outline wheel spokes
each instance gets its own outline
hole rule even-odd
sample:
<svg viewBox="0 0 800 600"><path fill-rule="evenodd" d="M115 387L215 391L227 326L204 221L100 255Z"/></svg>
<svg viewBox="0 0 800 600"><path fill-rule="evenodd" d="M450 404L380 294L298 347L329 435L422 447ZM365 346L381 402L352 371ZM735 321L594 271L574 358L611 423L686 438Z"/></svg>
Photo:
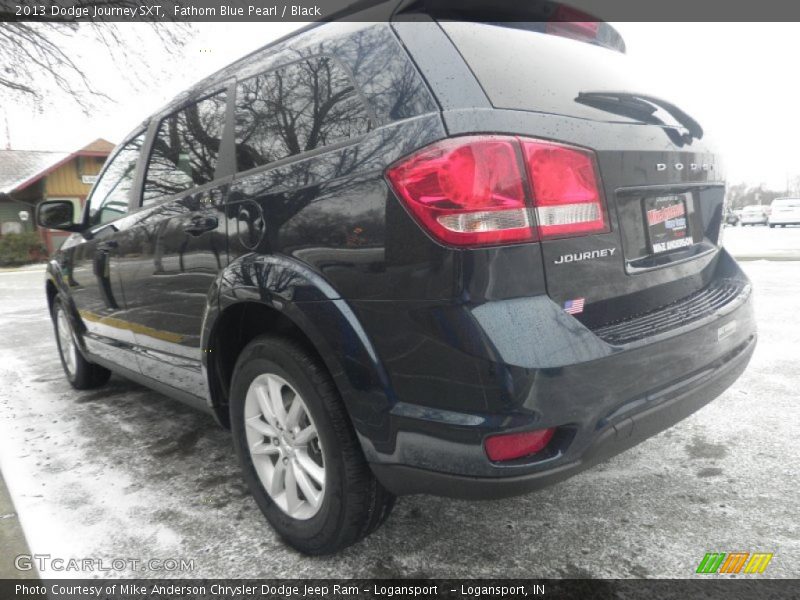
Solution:
<svg viewBox="0 0 800 600"><path fill-rule="evenodd" d="M280 450L279 446L274 445L271 443L263 441L258 441L250 447L250 451L252 455L270 455L279 454Z"/></svg>
<svg viewBox="0 0 800 600"><path fill-rule="evenodd" d="M325 477L325 469L319 465L305 452L298 451L296 455L296 461L302 470L321 486L324 485Z"/></svg>
<svg viewBox="0 0 800 600"><path fill-rule="evenodd" d="M292 399L286 419L286 428L290 430L299 425L299 421L302 414L305 413L302 402L297 394L295 393Z"/></svg>
<svg viewBox="0 0 800 600"><path fill-rule="evenodd" d="M283 386L281 381L274 376L270 376L267 383L268 391L269 404L273 414L279 426L286 428L286 413L283 402L282 390Z"/></svg>
<svg viewBox="0 0 800 600"><path fill-rule="evenodd" d="M314 487L305 471L299 465L296 458L293 464L294 468L294 475L297 483L304 496L311 506L315 508L318 508L321 502L322 496L322 491Z"/></svg>
<svg viewBox="0 0 800 600"><path fill-rule="evenodd" d="M59 345L63 360L70 375L74 373L76 362L76 349L73 338L71 328L63 309L58 309L57 318L56 322L59 341Z"/></svg>
<svg viewBox="0 0 800 600"><path fill-rule="evenodd" d="M261 420L261 415L257 415L246 420L246 425L261 435L272 438L277 436L277 431L271 424Z"/></svg>
<svg viewBox="0 0 800 600"><path fill-rule="evenodd" d="M273 428L277 428L278 423L273 412L269 397L268 398L267 391L261 386L254 386L251 390L255 395L260 411L264 418Z"/></svg>
<svg viewBox="0 0 800 600"><path fill-rule="evenodd" d="M299 497L298 490L293 463L289 463L285 471L285 494L287 506L287 512L291 515L295 513L302 505L302 501Z"/></svg>
<svg viewBox="0 0 800 600"><path fill-rule="evenodd" d="M317 433L316 429L313 425L309 425L294 436L294 441L295 445L299 446L303 446L308 444L317 437Z"/></svg>
<svg viewBox="0 0 800 600"><path fill-rule="evenodd" d="M285 489L285 481L286 465L280 458L275 465L272 473L272 477L267 491L275 500Z"/></svg>

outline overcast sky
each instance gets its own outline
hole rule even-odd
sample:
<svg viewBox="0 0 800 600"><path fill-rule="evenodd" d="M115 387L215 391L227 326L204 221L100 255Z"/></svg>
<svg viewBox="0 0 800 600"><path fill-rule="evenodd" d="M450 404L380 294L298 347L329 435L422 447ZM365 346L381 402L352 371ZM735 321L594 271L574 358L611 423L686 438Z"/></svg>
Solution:
<svg viewBox="0 0 800 600"><path fill-rule="evenodd" d="M662 78L660 89L667 91L668 98L696 118L713 137L725 161L728 182L764 183L770 187L784 189L788 177L800 175L800 118L797 110L800 82L794 63L800 54L800 23L675 23L619 23L615 25L625 38L629 57ZM12 148L21 149L73 150L100 136L116 143L148 115L189 85L246 53L298 27L301 23L234 23L228 24L194 24L196 33L178 56L165 56L161 45L140 43L129 60L145 73L153 73L153 83L130 83L124 65L86 45L79 36L73 42L92 80L116 102L100 102L88 118L66 100L57 99L40 110L18 105L2 107L7 116ZM6 145L5 127L0 121L0 144ZM133 32L145 25L124 25Z"/></svg>

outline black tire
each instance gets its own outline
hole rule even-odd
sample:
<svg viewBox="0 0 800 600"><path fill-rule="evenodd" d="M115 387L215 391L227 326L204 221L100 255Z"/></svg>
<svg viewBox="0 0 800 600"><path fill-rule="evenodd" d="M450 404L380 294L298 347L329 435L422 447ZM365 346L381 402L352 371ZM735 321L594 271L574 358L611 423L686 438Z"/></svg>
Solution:
<svg viewBox="0 0 800 600"><path fill-rule="evenodd" d="M89 362L83 355L75 339L75 333L61 298L55 298L52 309L52 319L55 330L55 336L60 360L67 379L73 388L80 390L94 389L102 386L107 383L111 375L109 370L99 365ZM70 348L65 348L59 330L59 314L63 314L73 343ZM70 351L73 355L73 359L69 362L67 355Z"/></svg>
<svg viewBox="0 0 800 600"><path fill-rule="evenodd" d="M295 341L281 337L266 335L251 341L240 354L233 374L230 397L230 418L235 450L246 482L260 509L276 531L289 545L306 554L313 555L331 554L360 540L376 529L388 518L396 499L375 478L366 461L342 400L328 372L316 357ZM255 378L265 374L278 375L300 396L316 428L324 465L325 481L321 504L313 516L302 520L294 518L278 506L266 490L256 470L248 445L245 428L245 402L248 391Z"/></svg>
<svg viewBox="0 0 800 600"><path fill-rule="evenodd" d="M775 225L774 224L770 224L769 227L771 228L775 228Z"/></svg>

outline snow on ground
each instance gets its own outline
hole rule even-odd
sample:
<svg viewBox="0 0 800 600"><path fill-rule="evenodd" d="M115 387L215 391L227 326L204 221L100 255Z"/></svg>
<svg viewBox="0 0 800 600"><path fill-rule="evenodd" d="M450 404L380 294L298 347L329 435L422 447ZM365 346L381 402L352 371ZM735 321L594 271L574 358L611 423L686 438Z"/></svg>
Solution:
<svg viewBox="0 0 800 600"><path fill-rule="evenodd" d="M726 226L723 231L723 245L737 258L746 259L761 258L783 260L800 260L800 226L792 226L772 228L765 226Z"/></svg>
<svg viewBox="0 0 800 600"><path fill-rule="evenodd" d="M468 502L421 496L401 499L387 524L367 540L331 558L306 558L287 548L271 531L241 482L229 436L210 419L156 393L115 376L106 388L89 392L75 392L64 381L46 311L42 270L0 273L0 463L32 552L61 558L138 559L193 558L196 570L171 575L199 577L514 577L691 577L706 551L763 551L776 553L766 573L774 577L800 576L800 525L797 514L800 419L800 325L796 316L800 294L800 262L743 262L755 286L761 340L749 368L736 384L710 405L677 426L598 467L538 493L496 502ZM91 576L99 573L43 572L43 576ZM127 568L115 575L160 576L157 572L134 572Z"/></svg>

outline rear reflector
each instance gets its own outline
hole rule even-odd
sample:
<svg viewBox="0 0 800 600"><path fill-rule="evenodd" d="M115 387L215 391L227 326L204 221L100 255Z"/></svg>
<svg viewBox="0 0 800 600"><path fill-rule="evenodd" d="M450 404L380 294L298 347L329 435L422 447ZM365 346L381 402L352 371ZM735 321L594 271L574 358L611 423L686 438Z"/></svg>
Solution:
<svg viewBox="0 0 800 600"><path fill-rule="evenodd" d="M593 153L587 150L539 140L495 135L458 137L437 142L398 162L387 170L387 177L410 212L431 235L445 244L463 247L516 243L610 231Z"/></svg>
<svg viewBox="0 0 800 600"><path fill-rule="evenodd" d="M535 454L546 447L554 435L555 428L544 429L526 432L494 435L485 439L485 451L490 460L496 462L507 461Z"/></svg>

